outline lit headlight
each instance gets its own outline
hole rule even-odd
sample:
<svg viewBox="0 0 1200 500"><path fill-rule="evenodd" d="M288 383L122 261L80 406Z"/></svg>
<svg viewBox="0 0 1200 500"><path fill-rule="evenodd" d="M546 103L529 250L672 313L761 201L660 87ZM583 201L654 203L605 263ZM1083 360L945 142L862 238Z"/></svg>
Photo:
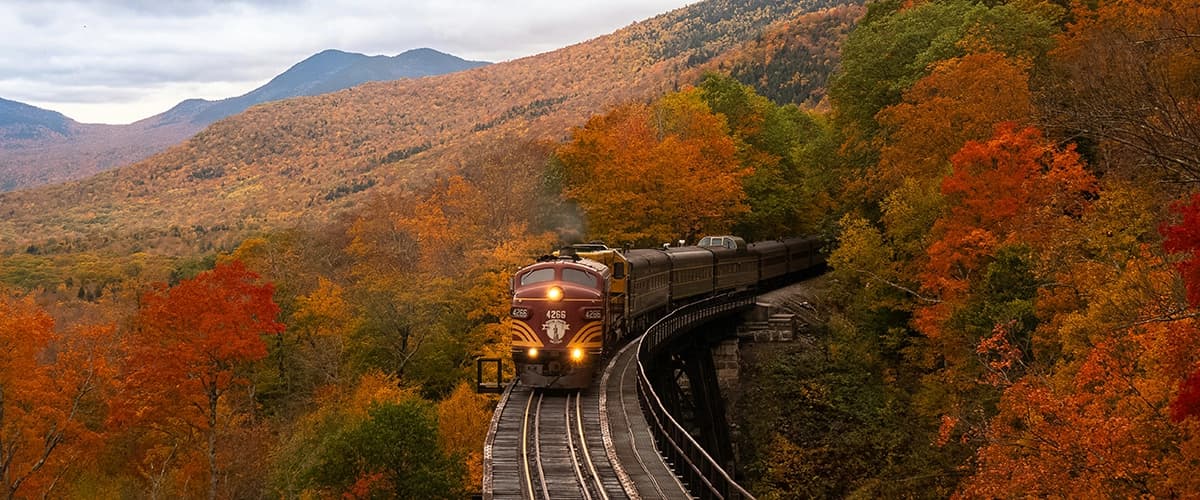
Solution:
<svg viewBox="0 0 1200 500"><path fill-rule="evenodd" d="M526 308L514 307L510 311L511 317L518 319L528 319L530 316L530 310Z"/></svg>
<svg viewBox="0 0 1200 500"><path fill-rule="evenodd" d="M560 301L563 297L563 290L556 286L548 289L547 292L547 298L552 301Z"/></svg>
<svg viewBox="0 0 1200 500"><path fill-rule="evenodd" d="M572 360L577 362L582 360L584 356L584 351L580 348L575 348L571 350L570 356Z"/></svg>
<svg viewBox="0 0 1200 500"><path fill-rule="evenodd" d="M530 348L528 351L528 356L531 358L536 358L538 354L538 349L536 348Z"/></svg>

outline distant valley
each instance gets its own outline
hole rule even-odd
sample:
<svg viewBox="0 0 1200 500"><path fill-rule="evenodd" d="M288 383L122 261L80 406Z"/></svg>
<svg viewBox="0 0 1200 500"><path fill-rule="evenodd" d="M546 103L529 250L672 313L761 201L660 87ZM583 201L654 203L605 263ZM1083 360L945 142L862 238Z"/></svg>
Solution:
<svg viewBox="0 0 1200 500"><path fill-rule="evenodd" d="M428 48L407 51L395 56L372 56L335 50L322 51L296 64L264 85L244 95L220 100L188 99L160 114L126 125L81 124L59 113L0 98L0 192L83 178L113 167L133 163L181 142L220 119L240 113L254 105L300 96L312 96L340 90L364 83L446 74L489 64L485 62L469 61Z"/></svg>

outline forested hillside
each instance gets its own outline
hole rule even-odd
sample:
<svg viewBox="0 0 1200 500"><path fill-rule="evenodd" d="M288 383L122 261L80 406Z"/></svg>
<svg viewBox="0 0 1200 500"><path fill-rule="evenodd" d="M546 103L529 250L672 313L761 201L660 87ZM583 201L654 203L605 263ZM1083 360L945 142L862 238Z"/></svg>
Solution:
<svg viewBox="0 0 1200 500"><path fill-rule="evenodd" d="M526 141L560 140L569 127L606 108L628 100L644 100L688 82L679 80L682 72L758 36L768 24L823 7L826 1L739 2L723 0L699 3L632 26L613 34L546 54L444 76L415 80L368 84L332 94L268 104L214 124L185 143L141 163L78 182L0 195L5 217L0 222L0 244L10 249L36 248L40 253L110 247L119 251L156 248L169 253L231 245L250 231L282 227L342 211L378 193L424 188L430 178L468 167L482 149L514 134Z"/></svg>
<svg viewBox="0 0 1200 500"><path fill-rule="evenodd" d="M817 157L819 177L837 222L824 228L832 238L830 308L823 355L801 352L779 357L770 368L776 379L800 381L782 393L765 386L757 437L756 490L768 497L799 491L816 496L923 497L1189 497L1200 492L1195 470L1200 461L1200 327L1197 166L1200 114L1200 6L1190 2L1109 0L1082 2L876 1L843 47L841 69L832 81L829 140L837 152Z"/></svg>
<svg viewBox="0 0 1200 500"><path fill-rule="evenodd" d="M762 95L779 104L794 103L806 108L828 109L827 93L828 78L840 60L840 47L866 9L859 3L850 3L796 16L773 24L753 41L723 53L697 68L694 72L715 71L729 74L744 84L752 86Z"/></svg>

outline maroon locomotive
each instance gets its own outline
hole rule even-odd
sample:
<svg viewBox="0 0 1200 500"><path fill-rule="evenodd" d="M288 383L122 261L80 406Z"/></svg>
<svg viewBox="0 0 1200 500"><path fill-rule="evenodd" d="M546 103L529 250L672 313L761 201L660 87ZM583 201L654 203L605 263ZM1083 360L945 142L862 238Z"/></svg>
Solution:
<svg viewBox="0 0 1200 500"><path fill-rule="evenodd" d="M588 386L602 353L609 279L608 266L586 259L548 256L517 272L513 279L512 320L512 340L513 356L520 380L525 385L548 388L583 388Z"/></svg>

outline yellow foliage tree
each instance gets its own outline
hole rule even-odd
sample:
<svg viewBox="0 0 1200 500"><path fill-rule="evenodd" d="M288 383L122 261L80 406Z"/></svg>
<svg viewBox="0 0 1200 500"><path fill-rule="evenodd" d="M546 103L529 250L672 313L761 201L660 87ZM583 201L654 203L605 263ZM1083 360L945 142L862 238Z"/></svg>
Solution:
<svg viewBox="0 0 1200 500"><path fill-rule="evenodd" d="M473 388L467 382L460 382L448 397L438 404L438 416L439 444L448 454L460 456L466 463L468 472L465 487L470 491L482 482L482 450L492 414L486 398L474 392Z"/></svg>

